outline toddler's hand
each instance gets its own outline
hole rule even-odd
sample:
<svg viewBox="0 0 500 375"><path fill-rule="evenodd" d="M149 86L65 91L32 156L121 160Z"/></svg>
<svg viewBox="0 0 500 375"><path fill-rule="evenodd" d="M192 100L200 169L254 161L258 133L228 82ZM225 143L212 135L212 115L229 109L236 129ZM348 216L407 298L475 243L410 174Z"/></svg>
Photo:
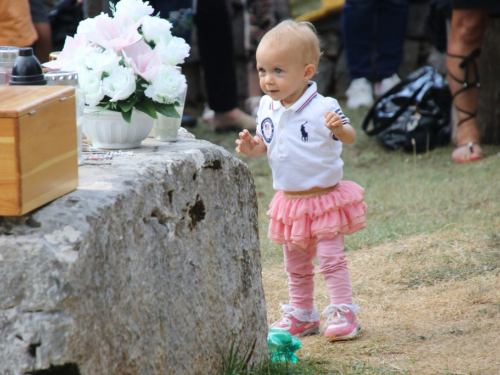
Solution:
<svg viewBox="0 0 500 375"><path fill-rule="evenodd" d="M333 112L325 112L325 124L328 129L336 135L337 135L341 134L343 130L343 126L342 119L337 113Z"/></svg>
<svg viewBox="0 0 500 375"><path fill-rule="evenodd" d="M239 139L235 141L238 146L236 148L237 153L242 153L248 156L252 154L255 148L259 143L259 142L252 137L248 130L247 131L246 129L239 133Z"/></svg>

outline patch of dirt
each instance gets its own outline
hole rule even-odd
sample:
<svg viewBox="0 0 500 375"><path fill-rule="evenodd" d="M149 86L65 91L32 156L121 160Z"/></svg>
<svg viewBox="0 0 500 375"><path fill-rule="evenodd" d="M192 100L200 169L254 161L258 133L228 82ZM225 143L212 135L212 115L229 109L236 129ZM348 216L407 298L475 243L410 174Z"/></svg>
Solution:
<svg viewBox="0 0 500 375"><path fill-rule="evenodd" d="M324 364L326 368L344 373L397 374L500 374L500 250L497 243L488 238L469 234L448 232L425 236L416 236L402 241L354 251L347 252L355 302L362 307L357 316L362 326L362 332L355 340L339 343L328 343L321 334L300 339L303 347L297 354L301 360ZM263 276L269 324L280 317L279 302L288 302L287 279L283 264L264 265ZM321 312L329 303L322 275L316 274L316 306Z"/></svg>

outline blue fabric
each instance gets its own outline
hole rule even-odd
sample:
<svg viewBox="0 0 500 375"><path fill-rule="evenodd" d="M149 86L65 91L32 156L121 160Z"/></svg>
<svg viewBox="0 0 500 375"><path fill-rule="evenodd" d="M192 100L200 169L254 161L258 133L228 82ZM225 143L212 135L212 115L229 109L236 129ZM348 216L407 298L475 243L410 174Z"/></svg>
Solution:
<svg viewBox="0 0 500 375"><path fill-rule="evenodd" d="M364 78L371 80L372 76L372 54L375 45L375 64L376 80L380 80L397 73L403 58L403 47L407 29L409 4L409 0L346 0L342 11L341 22L342 36L346 51L347 63L351 79Z"/></svg>
<svg viewBox="0 0 500 375"><path fill-rule="evenodd" d="M44 0L29 0L31 16L34 23L44 23L48 24L49 22L48 12L43 1Z"/></svg>
<svg viewBox="0 0 500 375"><path fill-rule="evenodd" d="M185 8L192 8L192 0L149 0L149 4L155 9L155 14L159 11L162 18L168 18L170 13L170 12Z"/></svg>
<svg viewBox="0 0 500 375"><path fill-rule="evenodd" d="M499 6L498 0L451 0L451 2L453 9L467 9L477 7L488 7L498 10Z"/></svg>

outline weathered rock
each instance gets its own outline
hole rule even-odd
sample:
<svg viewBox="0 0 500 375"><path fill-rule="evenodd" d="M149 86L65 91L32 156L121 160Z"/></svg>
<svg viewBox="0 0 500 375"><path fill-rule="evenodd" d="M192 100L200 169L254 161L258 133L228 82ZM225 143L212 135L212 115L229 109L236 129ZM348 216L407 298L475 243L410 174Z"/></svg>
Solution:
<svg viewBox="0 0 500 375"><path fill-rule="evenodd" d="M251 173L245 164L220 147L187 137L174 144L148 140L130 156L117 156L108 164L93 165L87 164L79 168L80 182L78 189L27 215L20 217L0 217L0 374L51 373L78 374L213 374L221 361L221 351L227 356L232 342L240 344L242 349L254 345L253 361L259 361L267 350L267 329L264 295L261 280L260 247L258 235L257 200Z"/></svg>

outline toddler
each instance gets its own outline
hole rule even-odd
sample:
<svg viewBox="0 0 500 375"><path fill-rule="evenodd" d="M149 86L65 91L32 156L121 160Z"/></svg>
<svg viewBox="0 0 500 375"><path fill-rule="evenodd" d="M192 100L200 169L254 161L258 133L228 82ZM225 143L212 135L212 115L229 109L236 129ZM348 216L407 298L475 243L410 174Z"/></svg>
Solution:
<svg viewBox="0 0 500 375"><path fill-rule="evenodd" d="M344 248L344 236L365 227L366 206L363 200L364 189L352 181L342 181L343 163L341 158L342 144L352 144L357 136L336 100L318 94L316 83L311 80L317 69L321 53L315 29L310 23L285 20L265 34L258 47L256 56L260 85L265 95L261 100L257 116L257 135L252 137L247 129L239 133L236 151L251 156L267 155L273 178L273 187L277 192L271 202L269 212L270 222L268 235L271 241L283 245L285 268L288 275L289 303L281 306L284 315L271 327L288 331L295 336L303 336L319 332L320 315L314 304L314 258L318 259L318 271L324 275L331 303L322 312L328 316L325 327L325 337L330 341L353 339L361 329L355 315L359 307L353 303L350 279Z"/></svg>

